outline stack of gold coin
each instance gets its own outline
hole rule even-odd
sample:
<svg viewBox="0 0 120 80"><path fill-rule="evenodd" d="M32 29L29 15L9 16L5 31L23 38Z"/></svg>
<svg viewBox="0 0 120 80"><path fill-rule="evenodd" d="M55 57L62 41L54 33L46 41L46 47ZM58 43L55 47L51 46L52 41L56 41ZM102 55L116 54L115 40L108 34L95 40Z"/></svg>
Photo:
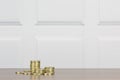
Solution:
<svg viewBox="0 0 120 80"><path fill-rule="evenodd" d="M30 61L30 70L21 72L16 72L16 74L30 75L37 76L42 75L47 76L51 76L55 74L55 68L53 67L46 67L43 69L40 68L40 61Z"/></svg>
<svg viewBox="0 0 120 80"><path fill-rule="evenodd" d="M40 61L31 61L30 66L31 75L32 74L36 74L40 73Z"/></svg>
<svg viewBox="0 0 120 80"><path fill-rule="evenodd" d="M54 75L55 73L55 68L53 67L45 67L44 70L44 72L45 70L44 75Z"/></svg>

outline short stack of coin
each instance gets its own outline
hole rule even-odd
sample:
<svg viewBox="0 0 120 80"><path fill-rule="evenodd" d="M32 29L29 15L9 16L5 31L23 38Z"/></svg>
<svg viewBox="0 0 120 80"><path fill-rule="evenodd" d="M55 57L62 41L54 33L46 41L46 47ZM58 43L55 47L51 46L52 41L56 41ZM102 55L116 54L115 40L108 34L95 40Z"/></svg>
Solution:
<svg viewBox="0 0 120 80"><path fill-rule="evenodd" d="M43 69L40 68L40 61L30 61L30 70L29 71L17 72L15 73L18 74L29 75L33 75L37 76L42 75L47 76L51 76L55 74L55 68L53 67L46 67Z"/></svg>
<svg viewBox="0 0 120 80"><path fill-rule="evenodd" d="M45 67L44 70L44 72L45 70L44 75L49 75L50 76L55 74L54 67Z"/></svg>

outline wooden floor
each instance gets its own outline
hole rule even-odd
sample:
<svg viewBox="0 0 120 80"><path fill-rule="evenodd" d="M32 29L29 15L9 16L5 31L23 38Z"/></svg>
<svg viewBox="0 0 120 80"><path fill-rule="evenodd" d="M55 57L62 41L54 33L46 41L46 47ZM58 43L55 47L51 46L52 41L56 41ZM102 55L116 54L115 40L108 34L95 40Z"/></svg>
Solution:
<svg viewBox="0 0 120 80"><path fill-rule="evenodd" d="M30 76L20 75L16 75L15 72L20 71L26 70L24 69L0 69L0 80L120 80L120 69L103 69L105 70L101 69L97 70L99 69L56 69L55 73L56 72L54 76L45 76L47 77L43 76L32 76L28 75Z"/></svg>

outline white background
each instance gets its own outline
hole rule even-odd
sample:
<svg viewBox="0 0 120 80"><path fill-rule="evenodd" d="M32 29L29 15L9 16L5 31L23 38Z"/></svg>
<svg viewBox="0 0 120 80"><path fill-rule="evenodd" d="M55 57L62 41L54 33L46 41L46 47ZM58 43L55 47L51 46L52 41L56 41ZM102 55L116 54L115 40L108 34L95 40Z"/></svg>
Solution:
<svg viewBox="0 0 120 80"><path fill-rule="evenodd" d="M11 0L10 2L6 2L10 0L0 0L0 56L0 68L28 68L30 60L39 60L41 61L41 65L42 67L47 66L54 66L57 68L120 68L120 48L120 11L119 6L120 1L118 0L22 0L16 1L18 0Z"/></svg>

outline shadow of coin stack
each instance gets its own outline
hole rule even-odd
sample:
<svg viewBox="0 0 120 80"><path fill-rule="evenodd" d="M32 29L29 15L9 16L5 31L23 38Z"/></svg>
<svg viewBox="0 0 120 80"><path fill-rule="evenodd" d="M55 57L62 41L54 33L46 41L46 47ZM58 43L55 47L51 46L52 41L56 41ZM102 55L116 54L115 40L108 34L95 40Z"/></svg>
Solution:
<svg viewBox="0 0 120 80"><path fill-rule="evenodd" d="M36 75L37 76L42 75L47 76L51 76L55 74L55 68L53 67L46 67L42 69L40 67L40 61L30 61L30 70L29 71L17 72L15 73L17 74L30 75Z"/></svg>

